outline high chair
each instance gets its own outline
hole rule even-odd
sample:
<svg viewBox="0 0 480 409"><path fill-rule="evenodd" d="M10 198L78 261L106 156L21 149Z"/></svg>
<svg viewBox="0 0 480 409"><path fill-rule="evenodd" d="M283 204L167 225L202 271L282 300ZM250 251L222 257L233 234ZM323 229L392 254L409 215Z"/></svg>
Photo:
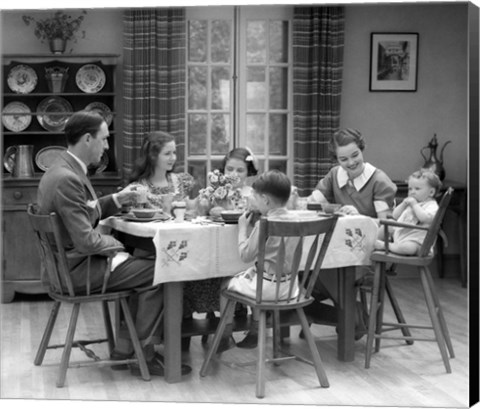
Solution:
<svg viewBox="0 0 480 409"><path fill-rule="evenodd" d="M373 343L375 339L375 352L380 351L380 339L431 341L437 343L447 373L451 373L451 369L448 354L454 359L454 352L449 333L432 277L428 267L434 258L433 249L437 237L439 233L442 221L453 192L453 188L448 188L441 199L438 210L430 226L426 227L401 223L388 219L379 221L385 230L385 250L375 250L371 256L375 271L371 301L365 361L365 368L369 368L372 354ZM417 267L420 275L423 290L432 326L418 325L403 323L389 323L383 322L386 279L386 265L391 263L398 265L408 265ZM389 251L388 244L389 233L387 229L391 226L404 227L428 231L418 254L414 256L406 256L395 254ZM434 338L428 338L413 336L385 336L385 332L399 329L403 331L407 328L414 329L424 329L433 330ZM390 285L395 280L389 280Z"/></svg>

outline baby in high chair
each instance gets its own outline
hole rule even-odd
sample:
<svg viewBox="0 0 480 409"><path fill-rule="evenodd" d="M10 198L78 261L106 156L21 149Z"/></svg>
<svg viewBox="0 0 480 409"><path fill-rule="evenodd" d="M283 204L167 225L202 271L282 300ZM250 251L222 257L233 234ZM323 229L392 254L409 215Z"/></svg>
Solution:
<svg viewBox="0 0 480 409"><path fill-rule="evenodd" d="M413 173L408 179L408 195L399 205L395 207L392 214L393 218L399 222L424 226L430 226L439 207L435 198L441 187L441 182L438 176L430 170L422 169ZM388 247L391 252L403 255L416 255L421 247L427 233L425 230L421 230L402 227L393 227L393 242L389 242ZM385 241L380 239L376 241L375 249L381 250L385 249ZM383 228L379 233L383 234Z"/></svg>

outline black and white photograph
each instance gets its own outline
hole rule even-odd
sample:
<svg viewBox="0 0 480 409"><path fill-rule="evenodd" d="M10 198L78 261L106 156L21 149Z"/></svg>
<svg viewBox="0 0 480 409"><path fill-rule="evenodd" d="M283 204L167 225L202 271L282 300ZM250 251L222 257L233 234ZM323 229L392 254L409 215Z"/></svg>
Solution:
<svg viewBox="0 0 480 409"><path fill-rule="evenodd" d="M1 97L0 151L2 160L0 226L0 402L1 408L75 406L132 406L252 408L464 408L479 406L479 94L479 5L468 1L343 2L147 1L23 2L0 5Z"/></svg>

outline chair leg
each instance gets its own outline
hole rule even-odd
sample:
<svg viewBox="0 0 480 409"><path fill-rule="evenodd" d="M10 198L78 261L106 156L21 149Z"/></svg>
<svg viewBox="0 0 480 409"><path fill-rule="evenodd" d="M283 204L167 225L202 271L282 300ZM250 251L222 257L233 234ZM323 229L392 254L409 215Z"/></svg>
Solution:
<svg viewBox="0 0 480 409"><path fill-rule="evenodd" d="M277 310L273 310L272 313L272 317L273 339L273 358L276 358L280 356L280 347L281 337L280 316L280 312ZM278 363L275 364L278 365Z"/></svg>
<svg viewBox="0 0 480 409"><path fill-rule="evenodd" d="M387 295L388 296L396 317L398 323L406 324L406 321L401 310L398 302L395 296L388 276L385 276L385 287ZM411 337L411 333L408 327L402 327L401 329L403 336L407 337ZM407 345L411 345L415 342L412 340L406 340Z"/></svg>
<svg viewBox="0 0 480 409"><path fill-rule="evenodd" d="M109 355L110 354L111 354L114 348L114 336L110 314L108 302L106 301L102 301L102 308L103 314L106 333L108 344Z"/></svg>
<svg viewBox="0 0 480 409"><path fill-rule="evenodd" d="M143 380L148 381L151 379L141 344L140 343L135 327L129 308L126 298L121 298L120 303L124 317L129 333L130 337L138 363L140 371L141 376Z"/></svg>
<svg viewBox="0 0 480 409"><path fill-rule="evenodd" d="M445 341L440 323L438 319L435 303L432 295L428 279L427 277L428 271L426 268L420 268L422 284L428 309L436 339L447 373L451 373L451 369L446 348Z"/></svg>
<svg viewBox="0 0 480 409"><path fill-rule="evenodd" d="M383 327L383 321L385 302L385 296L386 292L385 288L386 284L386 267L385 263L379 263L380 265L379 283L378 302L378 307L376 320L375 333L377 335L379 335L375 337L375 352L379 352L380 348L381 339L381 335Z"/></svg>
<svg viewBox="0 0 480 409"><path fill-rule="evenodd" d="M212 358L216 352L220 343L221 339L226 327L228 318L233 312L236 302L228 299L224 310L221 315L219 323L214 336L212 344L207 353L207 355L202 365L200 372L200 376L205 377Z"/></svg>
<svg viewBox="0 0 480 409"><path fill-rule="evenodd" d="M382 266L381 263L376 263L374 267L375 272L374 275L374 280L371 298L370 313L369 317L368 332L366 347L365 358L365 368L369 368L372 352L374 337L376 331L377 321L377 316L379 309L379 299L378 301L379 296L380 278Z"/></svg>
<svg viewBox="0 0 480 409"><path fill-rule="evenodd" d="M299 317L303 332L313 358L314 365L320 385L325 388L329 387L328 379L319 353L312 334L303 308L296 309L298 317Z"/></svg>
<svg viewBox="0 0 480 409"><path fill-rule="evenodd" d="M34 365L38 366L42 364L51 336L61 304L59 301L55 301L52 307L50 315L43 335L36 356L34 360Z"/></svg>
<svg viewBox="0 0 480 409"><path fill-rule="evenodd" d="M257 373L256 390L256 398L263 398L265 394L265 378L266 342L266 310L260 310L259 314L258 343Z"/></svg>
<svg viewBox="0 0 480 409"><path fill-rule="evenodd" d="M73 304L73 306L69 326L67 333L63 352L61 360L57 382L57 387L60 388L64 386L67 371L73 343L75 331L79 313L80 307L80 303Z"/></svg>
<svg viewBox="0 0 480 409"><path fill-rule="evenodd" d="M427 272L426 276L428 280L430 287L432 296L436 307L439 320L442 330L447 347L451 358L455 357L454 351L447 325L446 323L438 296L436 292L435 285L430 271L427 267Z"/></svg>

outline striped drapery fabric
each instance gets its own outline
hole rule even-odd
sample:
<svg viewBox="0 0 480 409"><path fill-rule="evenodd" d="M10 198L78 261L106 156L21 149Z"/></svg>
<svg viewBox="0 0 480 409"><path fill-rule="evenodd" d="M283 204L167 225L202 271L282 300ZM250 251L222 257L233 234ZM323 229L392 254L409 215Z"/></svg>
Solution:
<svg viewBox="0 0 480 409"><path fill-rule="evenodd" d="M294 184L298 187L300 196L308 195L316 185L332 166L332 159L328 151L328 142L331 136L339 127L343 61L344 37L344 6L336 7L295 7L294 11L293 32L293 110L294 118L293 122L294 138Z"/></svg>
<svg viewBox="0 0 480 409"><path fill-rule="evenodd" d="M159 130L168 132L175 136L177 148L177 171L181 171L184 160L185 148L185 120L186 54L185 10L181 8L147 8L143 9L127 9L124 14L124 112L123 125L124 129L123 142L123 173L125 178L130 172L139 152L143 138L150 132Z"/></svg>

